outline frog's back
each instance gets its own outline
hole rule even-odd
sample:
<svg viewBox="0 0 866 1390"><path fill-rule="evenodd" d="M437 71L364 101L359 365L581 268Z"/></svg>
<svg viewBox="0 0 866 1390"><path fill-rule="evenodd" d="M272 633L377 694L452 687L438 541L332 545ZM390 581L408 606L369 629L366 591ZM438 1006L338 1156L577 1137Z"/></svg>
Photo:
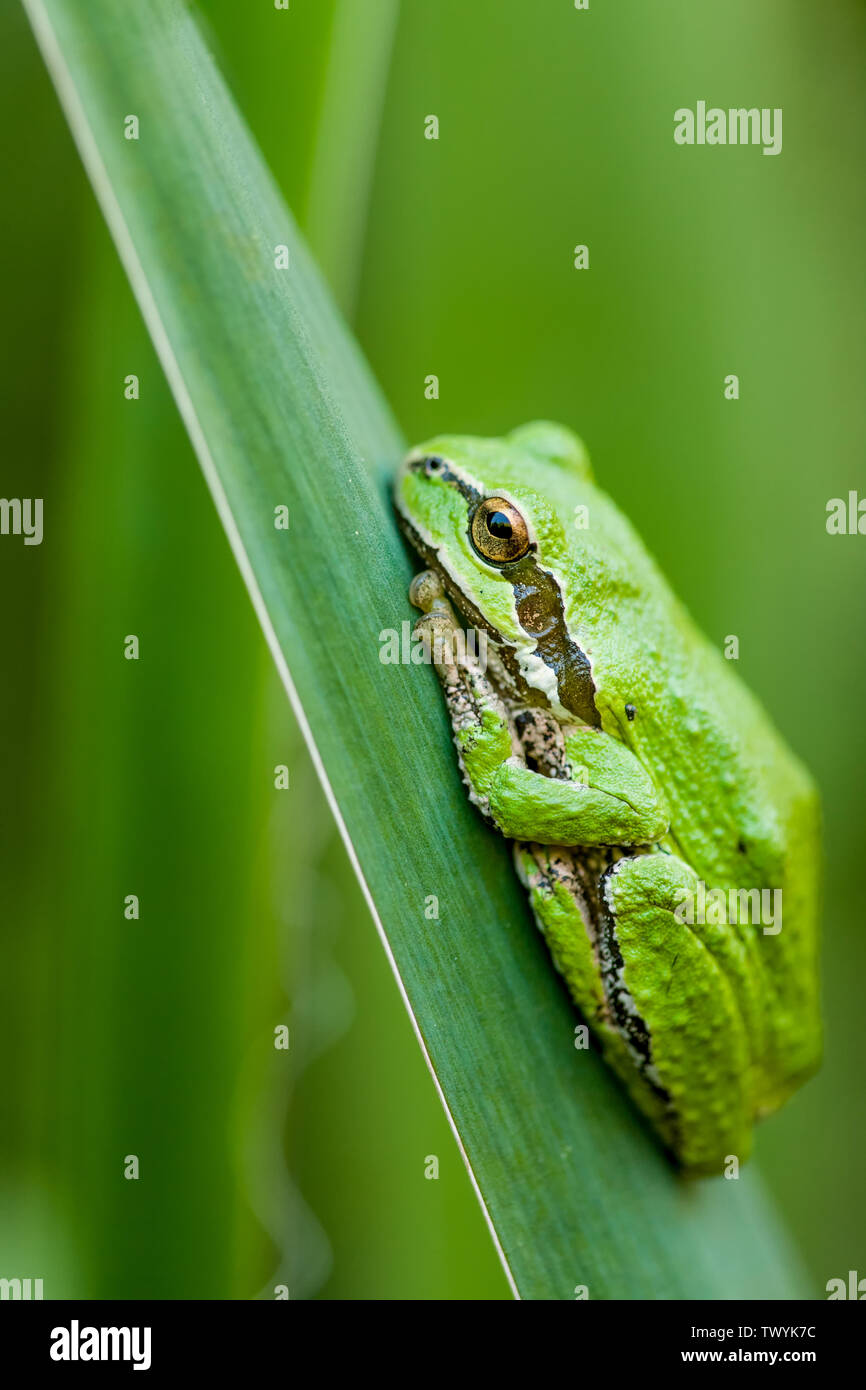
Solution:
<svg viewBox="0 0 866 1390"><path fill-rule="evenodd" d="M609 498L586 479L573 479L556 501L559 520L566 526L576 507L587 507L589 524L568 541L569 627L590 661L602 728L632 748L669 804L672 847L691 865L708 890L776 890L780 896L764 898L762 920L739 928L774 1001L773 1073L779 1093L765 1097L766 1109L778 1104L817 1063L820 1038L817 992L817 927L819 878L820 808L814 783L727 659L700 632L632 528ZM781 909L781 931L773 914Z"/></svg>

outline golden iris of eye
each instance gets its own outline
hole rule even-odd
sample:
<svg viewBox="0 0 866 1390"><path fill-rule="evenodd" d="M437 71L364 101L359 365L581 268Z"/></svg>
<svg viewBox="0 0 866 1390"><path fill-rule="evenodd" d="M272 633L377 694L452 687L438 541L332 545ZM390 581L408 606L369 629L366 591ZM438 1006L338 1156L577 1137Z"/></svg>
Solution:
<svg viewBox="0 0 866 1390"><path fill-rule="evenodd" d="M509 501L501 496L484 499L477 507L471 519L471 539L478 553L487 561L494 564L502 564L518 560L528 552L530 544L528 530L525 520L517 508Z"/></svg>

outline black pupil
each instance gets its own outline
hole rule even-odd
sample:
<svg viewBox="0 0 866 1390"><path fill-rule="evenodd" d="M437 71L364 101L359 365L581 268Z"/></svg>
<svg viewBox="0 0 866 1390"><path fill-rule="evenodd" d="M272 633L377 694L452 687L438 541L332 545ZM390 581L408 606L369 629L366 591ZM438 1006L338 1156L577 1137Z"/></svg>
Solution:
<svg viewBox="0 0 866 1390"><path fill-rule="evenodd" d="M502 540L507 540L512 538L513 534L513 529L510 521L507 515L499 510L490 514L487 519L487 526L491 535Z"/></svg>

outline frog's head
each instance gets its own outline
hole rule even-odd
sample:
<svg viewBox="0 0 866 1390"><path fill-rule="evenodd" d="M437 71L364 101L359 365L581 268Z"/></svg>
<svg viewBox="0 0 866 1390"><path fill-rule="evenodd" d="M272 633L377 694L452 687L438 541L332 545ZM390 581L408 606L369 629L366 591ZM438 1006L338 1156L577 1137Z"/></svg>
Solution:
<svg viewBox="0 0 866 1390"><path fill-rule="evenodd" d="M560 718L575 718L598 725L589 661L570 634L565 598L569 558L564 519L573 505L575 482L592 482L588 459L582 441L561 426L538 421L501 438L484 439L468 436L440 436L411 451L399 469L395 484L395 506L403 529L427 565L438 573L449 595L468 623L486 631L519 695L531 703L548 704Z"/></svg>

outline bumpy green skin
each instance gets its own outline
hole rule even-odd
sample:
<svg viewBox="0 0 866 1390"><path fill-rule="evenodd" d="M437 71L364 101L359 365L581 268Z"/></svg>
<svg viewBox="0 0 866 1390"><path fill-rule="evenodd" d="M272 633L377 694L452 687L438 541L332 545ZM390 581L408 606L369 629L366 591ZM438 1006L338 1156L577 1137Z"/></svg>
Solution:
<svg viewBox="0 0 866 1390"><path fill-rule="evenodd" d="M558 579L569 633L589 660L601 728L584 728L560 707L548 673L529 660L527 682L546 698L563 729L569 764L583 768L583 784L532 771L514 751L514 700L474 674L473 718L454 723L461 762L474 800L503 833L517 841L517 864L558 967L616 1071L684 1166L699 1172L719 1172L729 1155L748 1156L754 1119L775 1109L816 1068L820 1055L817 955L820 807L813 782L719 652L697 630L626 519L594 482L582 443L559 426L538 422L498 440L440 436L410 455L441 455L488 496L506 495L528 520L538 563ZM519 623L510 574L482 560L469 539L466 497L451 485L404 465L397 478L394 500L405 525L470 621L481 618L499 643L525 653L533 645ZM649 1033L655 1084L638 1068L606 1001L599 965L598 924L588 924L587 902L562 884L575 866L585 873L585 848L624 846L598 883L600 918L614 925L625 985ZM760 924L685 925L673 910L699 879L709 888L782 889L783 925L779 934L765 935ZM575 508L588 508L587 529L575 529Z"/></svg>

